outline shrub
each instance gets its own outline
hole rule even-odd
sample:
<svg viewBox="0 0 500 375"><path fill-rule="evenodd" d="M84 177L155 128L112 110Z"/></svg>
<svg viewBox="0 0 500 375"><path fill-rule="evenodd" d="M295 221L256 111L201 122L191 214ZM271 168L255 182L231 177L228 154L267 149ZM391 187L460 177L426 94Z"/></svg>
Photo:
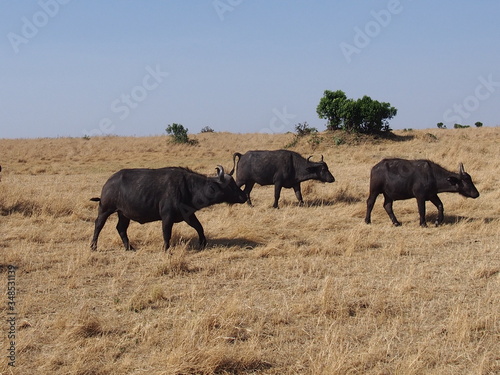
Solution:
<svg viewBox="0 0 500 375"><path fill-rule="evenodd" d="M193 144L197 142L188 139L188 129L183 126L183 125L175 123L172 124L167 126L166 130L167 134L171 135L172 137L172 142L175 143L184 143Z"/></svg>
<svg viewBox="0 0 500 375"><path fill-rule="evenodd" d="M345 143L345 140L343 138L339 137L335 137L337 136L333 137L334 142L336 146L339 146Z"/></svg>
<svg viewBox="0 0 500 375"><path fill-rule="evenodd" d="M313 133L309 139L307 141L310 145L313 150L316 149L323 140L323 137L320 137L317 133Z"/></svg>
<svg viewBox="0 0 500 375"><path fill-rule="evenodd" d="M342 129L351 132L356 132L368 134L376 134L390 132L389 122L397 113L397 109L388 103L376 101L365 95L361 98L356 100L347 98L344 92L340 90L334 92L326 90L318 105L316 110L319 118L328 119L327 130L333 130Z"/></svg>
<svg viewBox="0 0 500 375"><path fill-rule="evenodd" d="M201 129L201 133L213 133L214 131L214 129L210 128L212 127L206 126Z"/></svg>
<svg viewBox="0 0 500 375"><path fill-rule="evenodd" d="M295 125L295 129L298 137L300 137L314 133L317 133L318 131L316 128L309 126L310 125L306 122L302 123L299 123Z"/></svg>

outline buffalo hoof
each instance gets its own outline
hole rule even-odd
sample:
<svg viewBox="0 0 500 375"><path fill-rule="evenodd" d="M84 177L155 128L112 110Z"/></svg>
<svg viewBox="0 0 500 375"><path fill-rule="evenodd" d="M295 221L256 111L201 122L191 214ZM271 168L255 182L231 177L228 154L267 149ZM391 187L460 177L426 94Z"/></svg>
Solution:
<svg viewBox="0 0 500 375"><path fill-rule="evenodd" d="M396 227L402 226L402 224L400 222L396 221L397 222L393 222L393 225Z"/></svg>

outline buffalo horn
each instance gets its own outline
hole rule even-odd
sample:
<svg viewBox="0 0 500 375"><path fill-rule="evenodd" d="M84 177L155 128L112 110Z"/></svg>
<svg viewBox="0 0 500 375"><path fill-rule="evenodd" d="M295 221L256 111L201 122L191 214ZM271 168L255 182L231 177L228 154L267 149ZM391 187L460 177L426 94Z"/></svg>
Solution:
<svg viewBox="0 0 500 375"><path fill-rule="evenodd" d="M219 164L216 168L218 176L222 182L223 180L224 182L224 173L225 175L223 167L220 165Z"/></svg>
<svg viewBox="0 0 500 375"><path fill-rule="evenodd" d="M312 157L312 155L307 158L307 162L310 162L310 160Z"/></svg>
<svg viewBox="0 0 500 375"><path fill-rule="evenodd" d="M323 162L323 155L321 155L321 159L320 162Z"/></svg>
<svg viewBox="0 0 500 375"><path fill-rule="evenodd" d="M459 171L460 175L464 174L465 173L463 165L463 163L459 163Z"/></svg>

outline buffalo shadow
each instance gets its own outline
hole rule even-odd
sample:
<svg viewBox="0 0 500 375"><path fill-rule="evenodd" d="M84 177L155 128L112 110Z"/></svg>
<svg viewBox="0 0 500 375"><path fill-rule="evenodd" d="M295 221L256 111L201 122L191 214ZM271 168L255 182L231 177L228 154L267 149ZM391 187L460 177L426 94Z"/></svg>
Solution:
<svg viewBox="0 0 500 375"><path fill-rule="evenodd" d="M498 219L489 217L483 218L471 217L459 215L449 214L445 213L444 218L442 225L452 225L464 222L482 222L485 224L489 224ZM426 220L428 224L435 222L438 216L438 213L431 213L426 216Z"/></svg>
<svg viewBox="0 0 500 375"><path fill-rule="evenodd" d="M364 198L359 197L352 195L344 193L332 198L325 198L327 199L320 198L316 199L306 200L303 206L306 207L312 207L333 206L337 204L343 203L348 204L355 204L364 201Z"/></svg>
<svg viewBox="0 0 500 375"><path fill-rule="evenodd" d="M232 247L237 247L248 250L252 250L259 246L262 246L263 244L255 241L244 238L211 238L207 236L207 244L204 248L200 248L197 238L193 238L187 241L187 246L190 251L204 251L219 247L227 248Z"/></svg>

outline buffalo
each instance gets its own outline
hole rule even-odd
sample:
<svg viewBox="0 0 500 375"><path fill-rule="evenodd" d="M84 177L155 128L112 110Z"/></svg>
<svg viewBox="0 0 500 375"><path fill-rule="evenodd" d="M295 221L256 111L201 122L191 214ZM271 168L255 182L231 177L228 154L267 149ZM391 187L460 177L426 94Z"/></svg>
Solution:
<svg viewBox="0 0 500 375"><path fill-rule="evenodd" d="M378 195L383 193L385 200L383 206L395 226L402 225L396 218L392 209L393 201L416 198L419 212L421 226L426 227L425 208L425 202L430 201L438 208L438 215L435 222L436 226L440 225L444 219L443 204L439 198L437 193L448 192L455 192L467 197L475 198L479 197L479 193L473 183L470 175L464 171L463 163L459 163L459 173L451 172L431 161L425 160L384 159L371 168L370 185L370 192L367 201L367 209L365 221L369 225L371 221L371 213Z"/></svg>
<svg viewBox="0 0 500 375"><path fill-rule="evenodd" d="M322 157L320 162L316 162L310 161L311 156L306 159L299 154L295 152L287 150L276 150L272 151L260 150L255 151L249 151L244 154L237 152L233 154L233 169L228 173L232 176L236 168L236 158L239 158L237 165L236 178L235 180L238 187L245 185L244 190L248 198L247 203L251 205L250 193L255 184L264 185L275 185L274 202L273 207L278 209L278 202L282 188L293 188L300 205L304 204L301 191L300 183L307 180L317 180L330 183L336 181L327 166Z"/></svg>
<svg viewBox="0 0 500 375"><path fill-rule="evenodd" d="M173 224L179 222L184 221L196 230L198 234L200 247L204 247L207 241L201 224L195 215L196 210L218 203L245 203L246 195L236 184L233 178L229 175L224 173L224 168L217 166L217 177L208 177L182 167L169 167L157 169L124 169L113 174L103 186L100 198L90 198L99 202L98 216L95 222L95 228L90 250L96 250L98 237L108 217L115 212L118 214L118 223L116 227L126 250L134 250L129 241L127 234L127 229L131 220L136 221L142 224L161 220L165 251L169 248Z"/></svg>

